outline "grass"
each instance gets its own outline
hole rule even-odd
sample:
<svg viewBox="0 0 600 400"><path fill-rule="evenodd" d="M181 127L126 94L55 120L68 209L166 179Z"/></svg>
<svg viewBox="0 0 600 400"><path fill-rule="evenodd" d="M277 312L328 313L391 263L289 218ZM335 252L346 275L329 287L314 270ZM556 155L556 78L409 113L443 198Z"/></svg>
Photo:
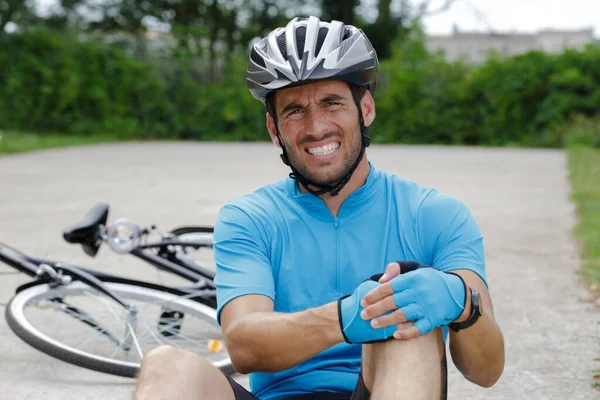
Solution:
<svg viewBox="0 0 600 400"><path fill-rule="evenodd" d="M581 242L583 267L582 275L587 286L595 293L596 297L600 297L600 149L582 145L575 145L568 149L569 168L574 200L576 204L579 221L576 232Z"/></svg>
<svg viewBox="0 0 600 400"><path fill-rule="evenodd" d="M72 135L50 134L38 134L8 131L0 131L0 154L5 153L17 153L36 150L78 145L112 142L121 140L116 135L100 134L80 135L82 136Z"/></svg>
<svg viewBox="0 0 600 400"><path fill-rule="evenodd" d="M600 147L595 147L583 145L573 145L568 148L568 158L570 177L573 193L573 199L576 204L579 220L576 231L582 247L581 254L583 265L582 275L585 285L594 293L596 298L600 298ZM595 369L593 373L593 381L592 385L596 388L600 388L600 369ZM600 362L600 357L594 360Z"/></svg>

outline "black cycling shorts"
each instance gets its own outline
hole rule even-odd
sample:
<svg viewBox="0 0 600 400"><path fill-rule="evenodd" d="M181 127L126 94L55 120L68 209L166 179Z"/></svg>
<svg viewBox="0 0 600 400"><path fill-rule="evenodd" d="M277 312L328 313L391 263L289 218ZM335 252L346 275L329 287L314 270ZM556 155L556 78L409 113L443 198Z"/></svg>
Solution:
<svg viewBox="0 0 600 400"><path fill-rule="evenodd" d="M362 375L361 373L356 387L353 393L320 392L301 395L290 396L279 400L368 400L370 397L370 393L366 388L362 379ZM235 395L235 400L258 400L255 396L248 391L229 376L227 376Z"/></svg>
<svg viewBox="0 0 600 400"><path fill-rule="evenodd" d="M370 393L363 382L362 373L360 371L358 381L353 393L344 393L322 392L293 396L279 400L370 400ZM227 376L235 395L235 400L258 400L257 398L234 380L231 377ZM447 400L447 362L446 355L445 352L442 359L441 384L441 400Z"/></svg>

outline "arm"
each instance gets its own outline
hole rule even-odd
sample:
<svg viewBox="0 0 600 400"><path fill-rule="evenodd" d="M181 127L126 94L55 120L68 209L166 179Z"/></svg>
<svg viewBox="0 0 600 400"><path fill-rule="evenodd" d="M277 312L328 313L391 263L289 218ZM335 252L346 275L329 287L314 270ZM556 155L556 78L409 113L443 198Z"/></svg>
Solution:
<svg viewBox="0 0 600 400"><path fill-rule="evenodd" d="M252 295L235 298L223 308L221 319L225 340L234 368L240 373L281 371L297 365L311 357L344 340L340 327L336 302L294 313L281 313L273 311L273 303L268 297Z"/></svg>
<svg viewBox="0 0 600 400"><path fill-rule="evenodd" d="M217 268L215 280L217 287L217 319L221 325L227 348L234 367L238 372L247 373L257 371L274 372L292 367L343 340L335 302L316 308L294 313L282 313L274 311L275 288L271 256L273 243L277 243L269 229L267 216L250 215L246 210L252 210L251 206L228 205L222 208L216 223L213 242L215 263Z"/></svg>
<svg viewBox="0 0 600 400"><path fill-rule="evenodd" d="M399 263L391 263L386 268L386 274L380 279L381 285L365 297L366 318L375 319L381 328L396 323L403 323L393 337L405 340L414 338L453 321L460 322L466 319L471 312L470 291L465 292L463 282L455 276L444 272L452 272L462 277L466 285L471 287L483 295L484 315L472 326L459 332L450 331L450 352L457 368L470 381L484 387L490 387L496 383L504 369L504 341L499 327L494 319L492 303L485 280L485 266L482 236L470 212L462 202L448 195L432 192L422 202L416 220L416 225L421 247L424 251L423 259L432 267L401 274ZM399 310L388 316L380 316L384 311Z"/></svg>
<svg viewBox="0 0 600 400"><path fill-rule="evenodd" d="M442 271L458 273L468 286L473 288L482 295L484 310L483 316L472 326L458 332L450 331L450 351L455 365L468 380L483 387L489 387L495 384L503 371L505 358L504 351L504 340L499 327L495 320L491 297L487 288L483 240L483 236L471 212L463 202L452 196L434 191L422 201L417 220L423 247L431 257L431 265ZM471 297L468 289L464 312L456 319L460 321L465 320L471 311Z"/></svg>
<svg viewBox="0 0 600 400"><path fill-rule="evenodd" d="M481 294L484 309L483 314L474 325L458 332L450 331L450 352L457 369L470 381L484 387L490 387L494 385L502 374L505 362L504 341L502 333L494 318L492 299L486 286L478 275L468 270L457 270L452 271L460 275L468 286L474 289ZM467 319L471 312L471 296L469 290L465 309L456 322L461 322Z"/></svg>
<svg viewBox="0 0 600 400"><path fill-rule="evenodd" d="M221 325L229 354L235 369L242 373L259 372L277 372L297 365L340 342L363 343L385 340L391 336L393 329L373 329L369 323L358 317L361 311L360 300L368 291L378 285L375 281L365 280L349 295L319 307L293 313L274 312L275 290L268 243L273 243L264 226L258 225L241 209L234 207L223 207L216 225L213 240L215 260L217 267L215 282L217 286L217 320Z"/></svg>

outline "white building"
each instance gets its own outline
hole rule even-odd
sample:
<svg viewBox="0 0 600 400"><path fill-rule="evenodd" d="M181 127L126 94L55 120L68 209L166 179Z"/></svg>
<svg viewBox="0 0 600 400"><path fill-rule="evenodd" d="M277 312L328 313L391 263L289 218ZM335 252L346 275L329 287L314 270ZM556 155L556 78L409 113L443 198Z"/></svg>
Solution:
<svg viewBox="0 0 600 400"><path fill-rule="evenodd" d="M456 28L452 35L440 36L428 36L426 40L426 46L429 51L434 52L443 51L448 61L455 61L461 59L467 62L476 63L481 63L486 60L490 51L495 51L503 55L514 55L533 50L540 50L550 53L561 53L565 48L582 49L587 44L596 42L592 28L573 31L544 30L531 34L458 32Z"/></svg>

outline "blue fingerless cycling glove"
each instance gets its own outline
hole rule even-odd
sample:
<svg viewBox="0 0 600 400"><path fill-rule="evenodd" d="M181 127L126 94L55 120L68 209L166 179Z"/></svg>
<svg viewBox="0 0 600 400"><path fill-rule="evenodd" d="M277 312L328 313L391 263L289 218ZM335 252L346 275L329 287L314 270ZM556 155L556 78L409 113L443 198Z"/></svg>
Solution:
<svg viewBox="0 0 600 400"><path fill-rule="evenodd" d="M370 324L371 321L364 320L359 316L363 309L360 305L362 298L373 289L380 284L372 277L359 285L352 294L338 299L338 314L342 332L347 343L370 343L383 341L388 339L392 336L396 329L396 325L375 329Z"/></svg>
<svg viewBox="0 0 600 400"><path fill-rule="evenodd" d="M456 274L443 272L434 268L413 262L400 262L402 273L390 281L394 293L393 297L397 307L402 309L407 321L415 321L414 326L418 328L422 335L441 326L447 325L459 317L464 310L466 298L466 286L462 278Z"/></svg>

